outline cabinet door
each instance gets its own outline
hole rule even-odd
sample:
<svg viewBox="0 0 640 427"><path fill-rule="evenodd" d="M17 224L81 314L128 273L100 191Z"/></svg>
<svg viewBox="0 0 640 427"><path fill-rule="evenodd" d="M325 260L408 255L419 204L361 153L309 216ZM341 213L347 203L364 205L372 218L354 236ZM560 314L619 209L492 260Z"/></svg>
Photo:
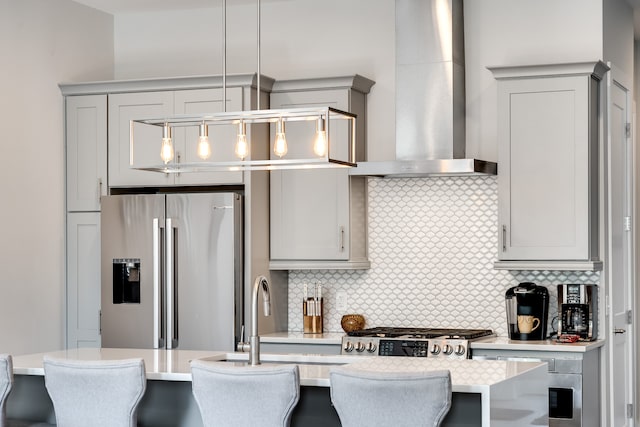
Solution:
<svg viewBox="0 0 640 427"><path fill-rule="evenodd" d="M188 90L175 92L175 104L174 111L176 115L183 115L223 112L222 89ZM232 126L209 126L209 136L212 152L211 157L206 161L229 161L236 160L234 149L237 129ZM183 173L176 175L176 184L182 185L197 184L224 184L243 183L243 174L240 170L235 172L213 172ZM176 128L174 132L176 152L181 162L195 163L204 161L197 156L198 129L193 127L186 128ZM242 87L227 88L226 111L243 111L242 98Z"/></svg>
<svg viewBox="0 0 640 427"><path fill-rule="evenodd" d="M85 212L83 213L68 213L67 218L67 348L94 347L101 347L100 330L100 285L101 281L100 268L100 212Z"/></svg>
<svg viewBox="0 0 640 427"><path fill-rule="evenodd" d="M109 186L137 186L148 185L153 186L170 185L174 183L173 175L147 171L143 171L130 168L130 121L135 119L154 118L173 115L173 92L145 92L143 93L129 93L109 95L109 119L108 154ZM156 165L161 163L160 156L162 133L162 128L157 126L140 125L135 127L134 140L134 160L136 164L145 165Z"/></svg>
<svg viewBox="0 0 640 427"><path fill-rule="evenodd" d="M88 95L84 96L66 96L66 139L67 211L100 211L100 196L106 195L107 183L107 95Z"/></svg>
<svg viewBox="0 0 640 427"><path fill-rule="evenodd" d="M501 260L588 260L590 255L590 227L592 211L590 200L590 155L596 155L589 150L593 139L590 133L591 117L590 103L595 101L589 95L591 78L583 76L507 80L499 83L499 156L500 172L498 176L499 188L499 222L501 235L499 251Z"/></svg>
<svg viewBox="0 0 640 427"><path fill-rule="evenodd" d="M284 170L271 172L271 260L348 260L350 253L350 228L349 177L347 169L319 169L315 170ZM330 106L348 111L348 91L323 91L271 94L271 108L297 108L323 106ZM289 151L306 150L310 152L309 157L313 157L311 144L295 144L296 139L309 139L308 126L312 127L312 137L315 124L307 122L294 122L286 124L286 133ZM349 134L338 126L332 126L330 130L330 140ZM271 142L274 137L272 128Z"/></svg>

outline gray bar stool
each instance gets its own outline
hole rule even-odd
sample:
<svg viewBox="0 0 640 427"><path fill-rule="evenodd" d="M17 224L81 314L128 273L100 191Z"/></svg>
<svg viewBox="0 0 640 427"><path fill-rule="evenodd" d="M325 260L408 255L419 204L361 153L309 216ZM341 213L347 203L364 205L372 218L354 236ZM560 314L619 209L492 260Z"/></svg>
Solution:
<svg viewBox="0 0 640 427"><path fill-rule="evenodd" d="M138 405L144 394L146 387L146 378L144 362L141 358L118 360L102 360L96 361L57 359L45 356L43 362L45 374L45 384L53 404L58 427L136 427Z"/></svg>
<svg viewBox="0 0 640 427"><path fill-rule="evenodd" d="M0 427L50 427L53 425L45 423L24 421L11 419L6 419L6 401L13 387L14 378L13 377L13 365L11 355L7 354L0 354Z"/></svg>
<svg viewBox="0 0 640 427"><path fill-rule="evenodd" d="M205 427L222 426L247 427L286 427L290 425L291 415L298 402L300 393L299 370L297 365L278 365L240 366L229 363L197 360L193 360L191 364L192 382L192 390L200 411Z"/></svg>
<svg viewBox="0 0 640 427"><path fill-rule="evenodd" d="M13 378L12 359L10 355L6 354L0 354L0 427L7 427L6 414L6 401L13 384Z"/></svg>
<svg viewBox="0 0 640 427"><path fill-rule="evenodd" d="M405 425L429 427L439 426L451 407L452 391L450 372L446 370L434 371L379 371L360 369L356 366L347 365L333 368L330 373L330 386L331 400L337 412L343 427L386 427L396 425Z"/></svg>

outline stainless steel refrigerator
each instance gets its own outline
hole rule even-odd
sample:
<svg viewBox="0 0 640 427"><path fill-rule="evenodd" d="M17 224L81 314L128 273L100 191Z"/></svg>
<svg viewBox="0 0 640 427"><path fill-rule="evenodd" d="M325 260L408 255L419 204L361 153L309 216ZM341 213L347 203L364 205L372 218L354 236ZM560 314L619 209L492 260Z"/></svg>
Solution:
<svg viewBox="0 0 640 427"><path fill-rule="evenodd" d="M118 348L154 348L233 351L241 330L243 303L242 195L235 193L180 193L182 194L115 195L102 198L101 228L102 256L101 326L102 346Z"/></svg>

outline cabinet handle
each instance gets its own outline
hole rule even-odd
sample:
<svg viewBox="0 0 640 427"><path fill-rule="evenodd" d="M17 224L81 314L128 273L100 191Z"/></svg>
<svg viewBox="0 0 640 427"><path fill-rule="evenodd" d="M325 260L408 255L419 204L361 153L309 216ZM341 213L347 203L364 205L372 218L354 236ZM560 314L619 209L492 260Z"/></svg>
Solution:
<svg viewBox="0 0 640 427"><path fill-rule="evenodd" d="M344 252L345 246L345 230L344 226L341 226L340 229L340 251L343 252Z"/></svg>
<svg viewBox="0 0 640 427"><path fill-rule="evenodd" d="M507 246L507 237L506 239L507 230L506 225L502 225L502 251L505 252L506 252Z"/></svg>
<svg viewBox="0 0 640 427"><path fill-rule="evenodd" d="M99 178L97 180L97 198L98 206L102 205L101 204L102 186L102 180L103 179Z"/></svg>

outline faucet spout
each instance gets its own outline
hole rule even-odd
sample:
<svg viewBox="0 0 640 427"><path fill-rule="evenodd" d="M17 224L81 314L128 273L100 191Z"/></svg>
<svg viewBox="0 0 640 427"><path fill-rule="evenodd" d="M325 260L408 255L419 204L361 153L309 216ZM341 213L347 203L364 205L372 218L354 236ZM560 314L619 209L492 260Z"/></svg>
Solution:
<svg viewBox="0 0 640 427"><path fill-rule="evenodd" d="M258 298L261 288L262 290L264 316L270 316L271 312L270 295L269 284L267 278L261 275L255 278L252 295L252 310L251 314L252 318L252 327L250 341L249 363L252 367L260 364L260 338L258 334Z"/></svg>

